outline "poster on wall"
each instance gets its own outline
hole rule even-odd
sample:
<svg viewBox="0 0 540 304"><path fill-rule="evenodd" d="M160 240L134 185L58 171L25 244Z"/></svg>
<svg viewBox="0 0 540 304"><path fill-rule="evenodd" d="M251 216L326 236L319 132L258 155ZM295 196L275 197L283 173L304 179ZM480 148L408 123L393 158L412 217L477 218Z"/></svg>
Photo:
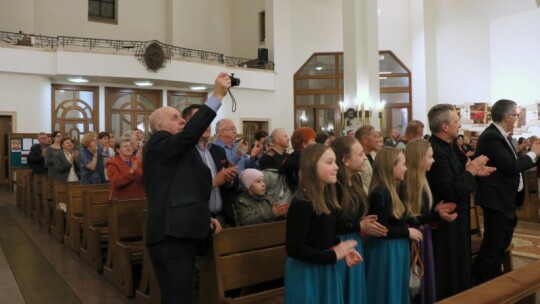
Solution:
<svg viewBox="0 0 540 304"><path fill-rule="evenodd" d="M359 120L357 114L357 112L352 108L348 108L345 112L344 119L343 132L344 136L347 132L347 131L352 130L353 132L357 130L359 126Z"/></svg>
<svg viewBox="0 0 540 304"><path fill-rule="evenodd" d="M517 120L516 120L514 124L514 128L521 128L525 126L526 126L527 122L526 117L527 110L526 107L519 107L519 105L516 109L517 114L519 115Z"/></svg>
<svg viewBox="0 0 540 304"><path fill-rule="evenodd" d="M474 104L470 106L470 118L473 122L475 124L487 124L491 122L491 105L490 107L488 103L474 103Z"/></svg>
<svg viewBox="0 0 540 304"><path fill-rule="evenodd" d="M14 152L21 152L21 140L19 139L12 139L11 142L11 151Z"/></svg>
<svg viewBox="0 0 540 304"><path fill-rule="evenodd" d="M27 151L23 151L21 154L21 158L20 163L23 164L27 164L27 158L29 154L29 152Z"/></svg>
<svg viewBox="0 0 540 304"><path fill-rule="evenodd" d="M24 138L22 139L23 143L22 148L24 150L30 150L32 146L32 139L30 138Z"/></svg>

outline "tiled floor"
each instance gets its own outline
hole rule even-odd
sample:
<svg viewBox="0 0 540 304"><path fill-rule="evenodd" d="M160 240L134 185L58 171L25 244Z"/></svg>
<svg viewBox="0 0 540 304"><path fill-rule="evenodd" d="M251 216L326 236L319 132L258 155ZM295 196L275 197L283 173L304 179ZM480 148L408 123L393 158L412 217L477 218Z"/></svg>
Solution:
<svg viewBox="0 0 540 304"><path fill-rule="evenodd" d="M3 210L0 214L0 245L2 249L0 253L0 303L57 303L94 303L98 304L134 303L134 299L128 299L108 283L105 279L83 263L78 256L68 250L56 239L30 219L21 211L17 210L14 203L14 196L12 192L0 191L0 206ZM20 244L15 244L14 238L20 240Z"/></svg>

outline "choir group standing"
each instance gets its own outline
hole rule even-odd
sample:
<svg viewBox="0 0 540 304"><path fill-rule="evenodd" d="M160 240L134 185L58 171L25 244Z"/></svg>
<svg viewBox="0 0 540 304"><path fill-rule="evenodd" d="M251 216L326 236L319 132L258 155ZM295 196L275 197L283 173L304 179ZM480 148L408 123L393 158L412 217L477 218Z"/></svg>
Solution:
<svg viewBox="0 0 540 304"><path fill-rule="evenodd" d="M454 230L456 240L463 238L461 230L465 230L468 237L468 216L463 212L455 212L460 208L468 208L468 200L463 202L464 194L454 195L458 202L443 198L439 192L432 192L430 185L438 186L438 182L428 181L427 174L433 167L449 188L462 183L459 173L469 177L490 175L494 169L486 166L487 158L480 157L453 172L441 170L441 166L455 166L457 159L453 156L445 160L445 153L434 154L438 139L450 145L446 138L456 136L459 129L459 118L453 119L454 110L436 106L430 112L430 127L435 137L429 141L421 138L410 140L404 151L387 146L378 151L374 160L369 159L358 141L350 137L338 137L330 147L320 144L307 147L301 154L298 190L290 205L287 217L286 249L288 254L285 279L285 302L291 303L433 303L437 300L471 287L470 252L461 249L460 255L468 254L464 263L469 263L468 270L458 275L449 275L443 286L436 286L438 278L448 275L438 272L445 267L457 267L462 261L461 256L445 261L445 253L441 254L435 250L432 242L431 230L437 231L440 239L445 231L437 229L437 225L458 223L447 227ZM423 262L423 274L419 291L413 292L410 285L412 250L413 246ZM367 194L364 189L360 172L369 164L373 171ZM451 252L459 252L459 242L450 239L444 248ZM465 282L459 282L461 277L469 277ZM435 168L436 161L442 162Z"/></svg>

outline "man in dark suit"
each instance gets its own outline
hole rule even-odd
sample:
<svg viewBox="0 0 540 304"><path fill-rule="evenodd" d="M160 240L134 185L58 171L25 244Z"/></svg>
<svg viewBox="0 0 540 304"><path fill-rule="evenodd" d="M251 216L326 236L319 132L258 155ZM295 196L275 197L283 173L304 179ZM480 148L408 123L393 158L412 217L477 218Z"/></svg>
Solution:
<svg viewBox="0 0 540 304"><path fill-rule="evenodd" d="M524 195L524 184L523 171L534 166L540 151L540 145L534 144L526 155L518 157L512 144L507 135L513 128L515 122L519 116L516 110L516 102L509 100L498 100L493 106L491 113L493 122L479 137L476 152L485 155L489 158L488 165L498 168L496 172L489 176L479 179L480 185L476 198L478 204L482 207L484 219L484 234L482 244L474 266L476 283L482 283L502 274L502 258L511 242L514 229L517 223L516 207L523 205Z"/></svg>
<svg viewBox="0 0 540 304"><path fill-rule="evenodd" d="M438 104L431 108L428 113L429 126L432 134L429 140L431 144L435 161L427 175L434 202L455 202L458 216L454 222L447 222L439 218L432 226L432 234L435 264L436 286L437 301L451 296L472 287L472 282L470 240L470 194L478 188L475 176L489 175L495 168L486 167L487 157L479 156L474 161L469 160L464 167L458 159L452 148L452 140L458 136L461 125L457 113L452 105L446 104Z"/></svg>
<svg viewBox="0 0 540 304"><path fill-rule="evenodd" d="M48 145L47 143L48 139L47 133L41 131L38 135L38 139L39 143L32 145L30 152L27 158L27 161L31 168L33 174L47 174L47 167L45 167L45 150Z"/></svg>
<svg viewBox="0 0 540 304"><path fill-rule="evenodd" d="M228 161L224 148L213 144L209 142L211 131L210 125L199 139L196 149L200 156L202 161L207 165L211 172L212 178L212 191L209 204L212 218L216 218L220 223L222 227L235 226L236 224L232 203L234 203L235 194L235 190L238 186L237 169L233 164ZM193 115L203 107L201 104L193 104L182 110L182 117L188 122Z"/></svg>
<svg viewBox="0 0 540 304"><path fill-rule="evenodd" d="M155 110L151 115L149 123L153 134L143 149L143 177L148 199L147 245L161 291L163 303L192 303L192 280L196 254L202 240L206 239L214 228L216 234L221 230L220 222L210 217L209 202L212 187L212 179L210 171L194 148L202 135L214 119L223 99L231 85L229 75L221 72L215 81L213 94L187 124L177 109L172 107L166 107Z"/></svg>

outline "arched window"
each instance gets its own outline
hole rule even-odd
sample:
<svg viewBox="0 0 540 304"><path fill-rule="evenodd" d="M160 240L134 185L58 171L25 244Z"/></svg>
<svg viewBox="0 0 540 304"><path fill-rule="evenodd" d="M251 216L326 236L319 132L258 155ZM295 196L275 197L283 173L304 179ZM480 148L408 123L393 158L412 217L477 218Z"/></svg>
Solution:
<svg viewBox="0 0 540 304"><path fill-rule="evenodd" d="M113 134L118 138L128 131L138 128L142 130L144 134L144 140L148 139L150 129L148 123L150 114L162 105L162 92L157 90L142 90L115 88L106 88L106 129L109 133Z"/></svg>
<svg viewBox="0 0 540 304"><path fill-rule="evenodd" d="M341 129L341 123L338 102L343 99L343 57L342 53L314 53L306 62L294 75L295 109L295 128L302 127L312 127L316 132L325 131L330 133Z"/></svg>
<svg viewBox="0 0 540 304"><path fill-rule="evenodd" d="M52 131L60 131L61 133L69 136L78 143L84 134L90 131L97 131L99 123L98 115L99 111L98 94L98 88L94 87L59 85L52 85L52 111L53 115L52 124Z"/></svg>
<svg viewBox="0 0 540 304"><path fill-rule="evenodd" d="M412 120L412 106L411 73L407 67L390 51L380 51L379 60L380 97L381 102L386 105L382 112L384 124L381 127L383 134L387 134L391 128L396 128L400 134L404 134L408 121Z"/></svg>
<svg viewBox="0 0 540 304"><path fill-rule="evenodd" d="M183 109L192 104L202 104L206 101L207 97L207 92L198 92L176 91L168 91L167 96L168 94L168 105L177 108L182 114Z"/></svg>
<svg viewBox="0 0 540 304"><path fill-rule="evenodd" d="M343 80L343 53L338 52L334 53L314 53L294 75L295 128L302 127L310 127L317 131L340 134L337 130L343 130L344 124L349 122L344 122L339 103L343 98L344 93ZM384 135L389 129L396 128L400 131L404 131L408 122L411 118L412 107L411 92L411 74L407 67L390 51L379 51L380 104L384 106L379 116L382 120L381 130Z"/></svg>

